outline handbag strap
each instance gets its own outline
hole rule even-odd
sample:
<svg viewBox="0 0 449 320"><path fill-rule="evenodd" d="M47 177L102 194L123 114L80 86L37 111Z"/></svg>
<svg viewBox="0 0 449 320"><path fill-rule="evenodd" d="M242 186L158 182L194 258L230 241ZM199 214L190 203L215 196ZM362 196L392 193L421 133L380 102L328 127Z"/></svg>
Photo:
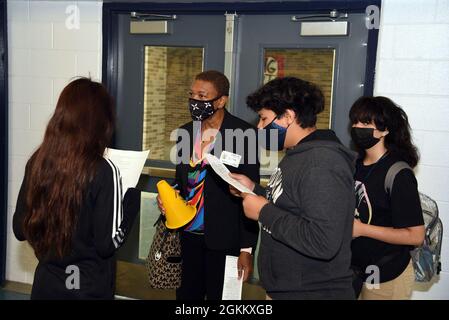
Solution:
<svg viewBox="0 0 449 320"><path fill-rule="evenodd" d="M154 224L153 227L156 227L158 223L164 220L163 217L163 216L161 213L158 218Z"/></svg>

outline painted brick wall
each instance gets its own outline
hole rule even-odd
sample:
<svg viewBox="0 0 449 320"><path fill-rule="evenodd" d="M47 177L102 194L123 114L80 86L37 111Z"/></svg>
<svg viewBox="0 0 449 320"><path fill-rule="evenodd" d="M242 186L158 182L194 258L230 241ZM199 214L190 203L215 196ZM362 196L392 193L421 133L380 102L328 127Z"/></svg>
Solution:
<svg viewBox="0 0 449 320"><path fill-rule="evenodd" d="M7 280L31 283L37 261L31 248L25 243L18 242L13 235L11 223L18 193L23 178L25 163L42 140L46 125L56 105L57 99L63 87L75 76L88 76L97 81L101 76L101 2L65 1L34 1L8 0L9 76L9 131L9 144L8 205L8 242L6 276ZM79 12L79 29L67 29L66 21L70 27L77 21L73 19L75 12Z"/></svg>
<svg viewBox="0 0 449 320"><path fill-rule="evenodd" d="M405 110L409 117L415 142L421 152L421 160L416 170L420 190L437 200L441 217L445 226L442 257L443 271L438 280L430 287L426 285L417 285L413 295L413 299L449 299L449 219L449 58L449 0L383 0L375 84L375 95L383 95L391 98Z"/></svg>

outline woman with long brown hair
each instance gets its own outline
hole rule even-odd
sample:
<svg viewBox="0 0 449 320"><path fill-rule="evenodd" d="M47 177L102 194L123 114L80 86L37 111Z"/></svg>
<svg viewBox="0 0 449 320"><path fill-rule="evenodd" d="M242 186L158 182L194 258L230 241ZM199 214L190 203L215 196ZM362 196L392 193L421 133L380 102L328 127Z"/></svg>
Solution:
<svg viewBox="0 0 449 320"><path fill-rule="evenodd" d="M69 83L61 93L54 113L48 124L43 142L27 163L23 182L19 194L13 220L14 233L19 241L28 240L40 262L36 268L31 299L112 299L114 295L115 264L114 253L123 242L139 209L139 192L135 189L131 189L122 197L121 178L118 169L111 161L103 158L104 152L112 137L115 121L112 98L101 84L85 78L80 78Z"/></svg>

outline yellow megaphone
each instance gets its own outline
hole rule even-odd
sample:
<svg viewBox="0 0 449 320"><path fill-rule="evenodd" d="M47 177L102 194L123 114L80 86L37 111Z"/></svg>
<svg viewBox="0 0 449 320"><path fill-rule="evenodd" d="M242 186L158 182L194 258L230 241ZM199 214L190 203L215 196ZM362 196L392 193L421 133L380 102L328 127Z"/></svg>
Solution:
<svg viewBox="0 0 449 320"><path fill-rule="evenodd" d="M157 183L157 189L163 205L165 210L166 223L165 223L167 228L172 229L176 229L181 227L185 225L193 219L197 211L195 206L189 205L186 202L165 180L162 180Z"/></svg>

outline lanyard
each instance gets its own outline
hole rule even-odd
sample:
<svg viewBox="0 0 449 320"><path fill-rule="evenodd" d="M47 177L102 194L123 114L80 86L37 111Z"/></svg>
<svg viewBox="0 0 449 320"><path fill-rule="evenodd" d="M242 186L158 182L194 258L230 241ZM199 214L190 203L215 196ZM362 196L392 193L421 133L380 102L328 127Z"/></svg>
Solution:
<svg viewBox="0 0 449 320"><path fill-rule="evenodd" d="M202 138L201 127L200 125L195 135L194 142L193 152L191 157L190 164L192 167L197 165L202 162L205 158L205 154L210 152L214 147L215 143L215 136L213 141L203 150L202 143Z"/></svg>

